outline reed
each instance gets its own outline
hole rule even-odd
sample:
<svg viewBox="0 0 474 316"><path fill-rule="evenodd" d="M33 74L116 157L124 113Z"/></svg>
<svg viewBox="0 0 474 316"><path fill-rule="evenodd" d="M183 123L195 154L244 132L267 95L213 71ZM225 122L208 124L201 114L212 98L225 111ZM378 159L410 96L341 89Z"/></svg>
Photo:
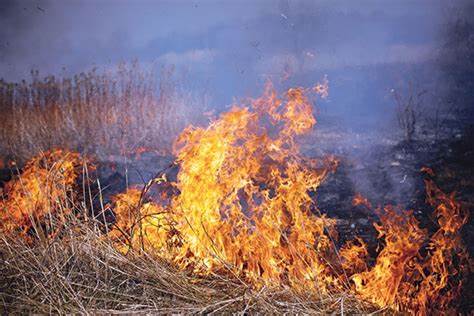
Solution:
<svg viewBox="0 0 474 316"><path fill-rule="evenodd" d="M132 153L142 146L164 153L169 153L174 138L191 120L197 118L196 110L199 106L194 98L181 89L174 77L172 68L145 67L137 62L119 64L115 69L101 71L95 69L70 77L41 76L37 71L31 71L31 79L13 83L0 80L0 153L11 159L25 161L39 152L57 148L68 149L101 156Z"/></svg>

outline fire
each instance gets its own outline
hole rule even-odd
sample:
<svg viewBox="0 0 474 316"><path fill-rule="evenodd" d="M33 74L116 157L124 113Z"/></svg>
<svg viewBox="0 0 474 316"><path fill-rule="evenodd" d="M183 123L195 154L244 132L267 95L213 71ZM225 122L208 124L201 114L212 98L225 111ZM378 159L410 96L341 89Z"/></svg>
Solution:
<svg viewBox="0 0 474 316"><path fill-rule="evenodd" d="M171 260L183 269L193 269L194 273L206 274L227 271L257 286L275 284L288 285L297 290L321 293L350 288L362 298L382 307L426 313L430 309L446 310L459 291L459 285L455 285L458 271L452 263L456 254L462 253L461 260L464 264L467 256L459 238L459 230L466 221L459 203L436 188L433 182L427 180L428 201L434 206L440 228L431 238L426 229L421 228L413 213L388 206L379 211L380 223L375 225L380 239L385 245L378 254L373 267L369 263L369 256L365 242L359 238L346 244L338 251L333 243L335 221L314 213L314 202L307 193L316 190L329 173L337 167L337 161L331 157L321 160L310 160L300 154L296 138L310 130L316 122L306 90L300 88L288 90L284 99L279 99L270 85L262 97L252 101L248 107L235 107L205 128L190 127L183 132L176 142L177 162L180 168L177 181L174 185L179 192L165 208L151 201L144 203L137 212L144 218L145 234L138 234L142 240L132 237L132 244L140 244ZM370 202L358 193L354 199L354 204L371 208ZM312 91L327 91L319 86ZM135 191L135 206L139 195ZM350 279L354 285L346 283Z"/></svg>
<svg viewBox="0 0 474 316"><path fill-rule="evenodd" d="M363 196L359 193L356 193L353 199L353 205L356 206L362 205L369 209L373 208L372 207L371 203L368 200L368 199Z"/></svg>
<svg viewBox="0 0 474 316"><path fill-rule="evenodd" d="M119 244L122 250L127 251L131 248L143 248L149 251L152 249L158 252L160 256L167 259L171 259L175 253L173 252L177 245L177 240L173 237L174 231L172 222L169 222L170 218L166 209L159 205L150 201L147 202L141 201L143 197L142 192L136 189L129 189L127 192L117 195L114 200L116 219L116 229L110 233L115 238L119 240L124 237L128 237Z"/></svg>
<svg viewBox="0 0 474 316"><path fill-rule="evenodd" d="M391 207L386 207L384 211L380 214L381 224L374 224L379 234L378 238L384 238L386 245L378 255L375 266L369 271L353 275L352 278L355 283L356 290L364 297L380 306L388 306L398 308L398 306L404 304L404 300L409 298L410 292L414 290L410 282L406 282L406 278L410 277L417 254L422 245L426 232L419 228L418 223L411 212L401 212Z"/></svg>
<svg viewBox="0 0 474 316"><path fill-rule="evenodd" d="M460 230L467 221L467 215L463 210L460 203L455 200L454 193L449 195L440 190L432 180L425 180L427 195L427 202L433 207L438 224L438 230L430 236L426 230L420 228L418 222L410 211L401 212L387 206L380 216L382 224L374 224L379 233L379 238L384 238L385 246L378 255L375 266L367 271L355 274L351 277L355 283L355 289L363 297L382 307L388 306L397 310L408 311L415 311L419 314L426 314L430 311L444 312L449 311L450 303L459 295L462 284L462 277L466 275L469 262L468 254L460 238ZM435 175L431 170L428 174Z"/></svg>
<svg viewBox="0 0 474 316"><path fill-rule="evenodd" d="M318 295L347 291L380 307L422 314L451 311L453 301L459 296L463 278L468 272L469 257L460 237L460 230L467 221L467 215L453 194L446 194L430 180L426 180L427 202L433 207L438 227L434 233L420 225L413 212L389 206L377 210L380 221L374 224L381 245L375 258L371 258L365 240L357 238L341 246L337 245L336 221L321 214L312 196L327 176L337 168L337 160L333 157L310 159L301 155L298 138L311 130L316 123L312 110L312 93L327 96L327 80L311 89L296 88L288 90L281 98L269 84L262 97L250 101L244 106L235 106L215 120L206 128L188 126L177 139L175 149L179 171L175 182L167 181L165 174L151 180L143 189L133 188L115 196L112 206L115 214L115 223L108 235L122 251L143 251L201 276L223 273L230 275L255 288L266 286L289 287L295 291ZM73 205L82 168L82 158L77 154L60 151L54 151L31 160L20 177L7 185L5 199L0 204L1 228L10 233L17 232L26 237L31 229L75 210ZM358 193L353 199L353 204L373 208L368 200ZM424 168L430 177L434 176L432 169ZM57 231L50 228L50 235Z"/></svg>
<svg viewBox="0 0 474 316"><path fill-rule="evenodd" d="M38 233L43 232L45 227L47 233L53 233L59 217L70 214L74 207L71 203L73 196L77 191L77 180L82 171L83 161L79 154L58 150L38 155L27 163L21 175L14 181L7 183L4 195L7 195L0 202L0 228L6 231L18 231L25 236L33 229Z"/></svg>
<svg viewBox="0 0 474 316"><path fill-rule="evenodd" d="M299 287L326 289L339 283L324 258L334 254L329 232L333 231L334 221L323 216L314 216L311 208L313 204L309 191L315 191L328 174L335 169L337 162L332 156L324 160L311 160L301 156L295 138L309 131L316 122L312 112L312 105L307 95L309 91L300 88L288 90L285 99L279 99L272 87L268 86L263 97L252 101L248 107L235 107L205 128L187 128L176 142L177 162L180 166L176 187L180 193L174 198L166 210L150 202L143 204L138 212L145 220L146 233L145 244L162 253L164 235L169 234L169 225L156 224L165 222L174 223L175 237L181 240L179 249L174 248L173 261L183 268L192 268L195 272L205 274L225 270L258 285L278 283ZM122 200L133 195L136 206L138 192L119 197L118 209L122 210ZM150 207L161 216L147 216Z"/></svg>

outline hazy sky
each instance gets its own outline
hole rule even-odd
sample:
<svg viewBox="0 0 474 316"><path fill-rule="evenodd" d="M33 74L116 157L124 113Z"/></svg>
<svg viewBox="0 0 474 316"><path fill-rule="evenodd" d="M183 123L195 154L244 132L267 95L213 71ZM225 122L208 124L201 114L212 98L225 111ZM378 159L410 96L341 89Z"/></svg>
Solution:
<svg viewBox="0 0 474 316"><path fill-rule="evenodd" d="M442 44L439 34L445 20L446 13L455 2L429 0L407 1L394 0L298 1L289 0L271 1L177 1L111 0L25 1L1 0L0 5L0 76L13 81L25 78L33 67L43 73L77 72L94 65L109 67L122 60L137 59L145 63L173 64L188 71L190 80L197 82L198 87L211 91L216 102L230 103L233 98L255 93L268 77L279 83L286 74L291 75L286 84L306 85L316 82L324 73L338 90L331 95L339 111L347 111L347 107L340 105L354 99L352 110L363 107L367 100L375 102L374 98L382 98L390 83L390 76L394 78L399 74L386 72L390 65L404 64L409 66L428 63L435 58ZM359 81L380 84L381 93L366 95Z"/></svg>

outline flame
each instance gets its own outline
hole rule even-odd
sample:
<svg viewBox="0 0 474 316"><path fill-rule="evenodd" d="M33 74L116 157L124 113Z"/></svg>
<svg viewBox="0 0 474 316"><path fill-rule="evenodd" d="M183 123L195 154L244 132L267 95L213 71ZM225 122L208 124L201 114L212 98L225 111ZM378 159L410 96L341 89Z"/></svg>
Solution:
<svg viewBox="0 0 474 316"><path fill-rule="evenodd" d="M352 202L353 206L357 206L361 205L364 206L369 209L372 209L372 206L368 199L363 196L359 193L356 193L354 197Z"/></svg>
<svg viewBox="0 0 474 316"><path fill-rule="evenodd" d="M143 192L137 189L132 188L123 193L119 194L114 197L114 209L116 216L116 229L110 233L111 237L123 241L119 244L122 251L126 251L132 248L143 248L148 250L153 249L159 251L159 255L164 258L171 259L178 241L174 236L173 223L169 222L169 217L166 209L159 205L150 201L143 202ZM124 240L123 237L129 237Z"/></svg>
<svg viewBox="0 0 474 316"><path fill-rule="evenodd" d="M311 208L313 202L308 192L316 190L327 174L335 169L337 162L331 157L320 161L307 159L301 156L295 138L309 131L316 121L312 113L312 106L307 95L309 91L299 88L289 90L284 99L279 99L270 84L261 98L254 100L246 107L235 107L205 128L187 128L176 141L177 159L180 169L176 186L180 193L171 202L167 211L150 202L143 204L138 212L145 219L146 235L146 245L162 253L163 241L170 228L157 222L174 223L174 229L179 232L180 248L173 251L173 261L183 268L192 267L195 272L206 274L226 269L256 285L285 283L295 287L315 288L318 283L321 291L338 283L323 257L333 255L330 237L335 221L322 216L314 216ZM134 205L139 204L137 192L132 192L126 196L120 196L117 205L120 213L131 208L123 207L122 201L133 195ZM162 217L148 216L151 207L155 213L166 214ZM136 237L132 244L139 244Z"/></svg>
<svg viewBox="0 0 474 316"><path fill-rule="evenodd" d="M83 161L79 154L60 150L55 150L38 155L27 163L20 177L15 181L7 182L4 194L6 198L0 200L0 227L6 232L18 231L25 236L34 229L37 233L41 231L44 225L51 226L46 229L53 233L53 215L64 216L71 213L74 207L70 202L76 191L77 180L82 171Z"/></svg>
<svg viewBox="0 0 474 316"><path fill-rule="evenodd" d="M369 256L366 243L360 238L356 238L354 241L350 240L341 248L339 254L342 259L342 268L346 275L350 276L367 270L367 263Z"/></svg>
<svg viewBox="0 0 474 316"><path fill-rule="evenodd" d="M469 259L467 251L463 245L460 236L460 230L467 221L467 215L463 210L460 203L456 201L454 193L446 194L437 187L432 180L425 180L428 203L435 209L433 214L437 217L438 230L430 236L426 230L420 228L418 222L411 211L402 212L391 207L386 207L385 212L380 215L381 224L375 224L380 238L384 237L385 245L382 251L378 254L375 266L366 272L357 273L352 276L356 290L362 297L382 307L390 307L397 310L408 311L415 311L423 316L429 312L448 312L451 308L450 303L459 296L462 285L462 279L467 273ZM434 175L431 169L427 169L429 175Z"/></svg>
<svg viewBox="0 0 474 316"><path fill-rule="evenodd" d="M397 308L405 303L404 300L408 298L409 291L413 291L410 283L405 281L405 278L411 274L413 263L424 240L425 232L419 228L418 221L413 217L412 212L401 212L391 207L386 207L384 211L380 214L381 224L374 224L379 234L378 238L384 238L386 245L378 255L375 266L369 271L353 275L352 278L354 280L356 289L363 297L382 307L388 306Z"/></svg>
<svg viewBox="0 0 474 316"><path fill-rule="evenodd" d="M455 193L447 194L440 190L432 180L425 180L427 192L427 200L430 205L435 208L434 215L436 216L439 228L431 237L428 245L429 253L423 265L427 273L424 274L420 292L419 299L424 304L416 307L425 310L430 308L429 304L434 304L440 310L445 310L449 307L449 303L459 295L462 287L462 282L452 282L457 278L462 280L462 276L468 273L469 256L467 250L463 244L461 239L460 230L467 222L468 216L462 206L455 198Z"/></svg>

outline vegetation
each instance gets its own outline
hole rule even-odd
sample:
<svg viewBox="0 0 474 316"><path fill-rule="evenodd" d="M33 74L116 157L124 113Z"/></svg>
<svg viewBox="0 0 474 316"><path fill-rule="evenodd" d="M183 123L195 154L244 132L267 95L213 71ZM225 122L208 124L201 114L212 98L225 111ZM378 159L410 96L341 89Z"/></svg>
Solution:
<svg viewBox="0 0 474 316"><path fill-rule="evenodd" d="M163 152L169 152L172 139L186 126L191 117L193 101L189 95L177 90L177 84L173 80L173 69L165 68L158 73L155 69L145 69L135 62L128 64L121 64L115 70L100 72L95 69L74 76L61 78L53 76L41 77L37 71L32 71L31 80L12 83L0 80L0 110L2 117L0 124L0 151L3 155L20 161L30 158L38 152L58 148L75 150L81 152L103 155L132 153L142 146Z"/></svg>

